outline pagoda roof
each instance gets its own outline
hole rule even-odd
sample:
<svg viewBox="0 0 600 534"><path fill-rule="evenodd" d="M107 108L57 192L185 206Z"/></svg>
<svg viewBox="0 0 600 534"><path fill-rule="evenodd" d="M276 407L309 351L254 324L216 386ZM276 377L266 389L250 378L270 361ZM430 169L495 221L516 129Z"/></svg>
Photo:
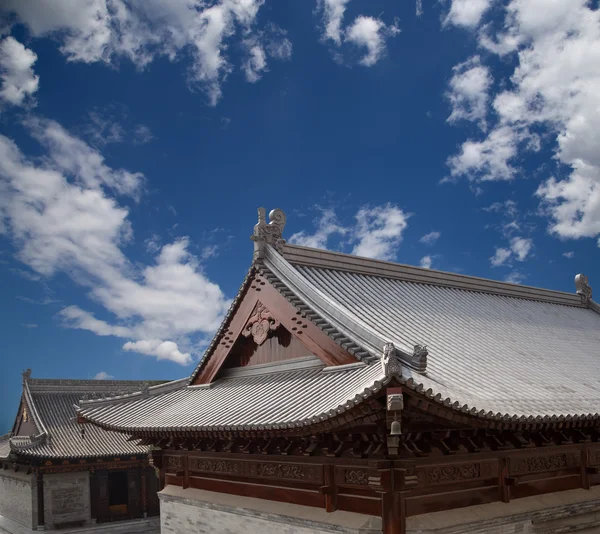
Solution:
<svg viewBox="0 0 600 534"><path fill-rule="evenodd" d="M146 383L141 381L38 379L30 378L30 371L24 373L21 405L12 432L0 437L0 458L6 458L12 453L18 456L54 459L95 458L148 453L147 448L139 446L127 440L127 436L95 427L87 427L82 437L82 427L78 425L75 407L82 397L91 398L101 398L140 390ZM25 420L32 424L27 428L32 430L26 435L20 435L19 424L23 417L24 409L26 414ZM163 382L151 382L148 384L157 384Z"/></svg>
<svg viewBox="0 0 600 534"><path fill-rule="evenodd" d="M402 384L436 403L485 421L520 422L543 422L598 419L600 396L600 306L591 299L591 290L582 274L576 278L577 293L568 293L432 270L287 244L272 232L264 239L257 235L255 230L255 260L232 307L190 380L171 384L169 393L159 386L143 399L138 393L112 401L85 401L80 404L80 416L93 423L124 432L136 430L229 430L253 428L292 428L330 419L374 394L395 377ZM253 275L261 276L304 316L352 356L356 364L333 366L317 363L309 369L292 367L251 375L232 376L221 372L205 386L195 385L219 344L228 337L227 330ZM382 356L389 345L401 370L393 375L386 371Z"/></svg>

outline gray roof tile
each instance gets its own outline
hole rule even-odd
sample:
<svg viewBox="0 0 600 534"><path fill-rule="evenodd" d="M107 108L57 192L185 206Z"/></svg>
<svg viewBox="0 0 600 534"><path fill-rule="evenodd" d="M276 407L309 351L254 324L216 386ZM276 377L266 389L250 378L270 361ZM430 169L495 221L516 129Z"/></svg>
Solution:
<svg viewBox="0 0 600 534"><path fill-rule="evenodd" d="M377 389L384 378L380 362L333 372L323 372L324 365L315 358L315 366L290 369L280 365L264 366L262 374L242 373L217 380L211 388L184 385L178 389L161 394L159 388L152 397L142 399L138 398L126 403L97 405L93 401L81 403L81 414L87 419L100 423L106 428L123 431L131 430L146 431L152 430L201 429L216 431L238 429L243 430L298 427L318 418L328 418L331 410L345 410L353 406L355 397L364 393L365 388ZM279 371L280 366L286 370Z"/></svg>
<svg viewBox="0 0 600 534"><path fill-rule="evenodd" d="M127 441L127 436L88 425L83 438L81 433L83 427L76 422L76 412L74 407L85 394L98 397L118 392L125 393L139 390L145 382L137 381L61 380L43 379L29 379L24 386L27 402L31 405L37 428L42 430L42 435L32 437L14 436L9 440L11 450L21 455L49 458L66 458L105 457L146 453L148 449ZM0 441L0 458L5 445Z"/></svg>
<svg viewBox="0 0 600 534"><path fill-rule="evenodd" d="M286 245L282 256L268 246L258 267L282 294L339 343L348 344L364 365L351 366L337 372L328 372L319 367L280 370L270 373L222 377L208 387L192 387L181 382L154 388L147 399L133 394L117 401L81 402L81 414L91 421L119 431L189 429L218 430L300 427L331 416L379 390L385 380L379 360L385 342L392 341L402 354L411 354L415 344L426 345L429 352L425 373L404 366L401 381L438 402L483 418L507 420L532 419L555 421L564 417L597 418L600 398L600 314L583 304L578 295L486 280ZM236 299L240 298L248 279Z"/></svg>

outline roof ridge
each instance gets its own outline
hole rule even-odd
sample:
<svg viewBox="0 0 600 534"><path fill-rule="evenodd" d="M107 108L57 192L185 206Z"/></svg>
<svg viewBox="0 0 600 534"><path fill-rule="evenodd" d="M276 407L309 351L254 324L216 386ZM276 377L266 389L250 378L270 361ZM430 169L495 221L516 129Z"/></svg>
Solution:
<svg viewBox="0 0 600 534"><path fill-rule="evenodd" d="M30 386L44 385L51 386L80 386L87 385L100 387L125 386L129 385L134 386L141 385L145 383L154 384L158 384L168 382L168 380L109 380L87 379L74 379L52 378L29 378L27 381Z"/></svg>
<svg viewBox="0 0 600 534"><path fill-rule="evenodd" d="M169 392L187 386L189 380L188 376L175 380L148 387L147 394L142 391L136 391L127 393L123 395L86 400L82 399L79 400L79 407L83 406L97 406L105 404L114 404L121 401L125 402L142 399L142 398L154 396Z"/></svg>
<svg viewBox="0 0 600 534"><path fill-rule="evenodd" d="M286 244L283 247L283 256L290 263L296 266L312 267L345 271L366 275L399 279L411 282L442 286L479 292L554 303L579 307L586 307L577 293L573 293L524 285L498 281L481 277L436 270L393 262L356 256L349 254L295 245Z"/></svg>

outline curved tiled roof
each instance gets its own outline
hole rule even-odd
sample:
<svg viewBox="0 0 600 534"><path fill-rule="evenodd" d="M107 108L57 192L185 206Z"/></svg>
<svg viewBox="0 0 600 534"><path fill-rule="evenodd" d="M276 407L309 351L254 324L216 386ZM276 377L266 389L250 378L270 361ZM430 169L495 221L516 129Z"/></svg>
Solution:
<svg viewBox="0 0 600 534"><path fill-rule="evenodd" d="M298 310L357 358L357 364L343 369L331 383L325 369L298 369L242 378L221 378L206 387L182 386L170 392L160 393L161 386L148 398L124 398L116 405L95 402L81 403L81 413L87 420L119 430L212 430L262 428L292 428L330 418L374 393L387 381L379 362L385 343L393 342L400 360L404 362L400 382L449 408L491 421L542 423L574 419L599 419L600 396L600 308L592 301L585 302L578 295L423 269L301 247L285 245L281 254L267 244L252 270L257 269ZM428 353L426 370L409 365L415 345L427 346ZM247 277L223 325L227 324L247 284ZM286 383L285 395L281 396L280 383ZM217 343L222 327L212 342ZM210 357L210 346L204 358Z"/></svg>
<svg viewBox="0 0 600 534"><path fill-rule="evenodd" d="M185 386L162 393L159 388L148 398L132 396L129 402L113 403L81 402L80 413L86 420L100 424L104 428L127 432L151 431L198 430L216 431L281 429L302 427L330 418L354 406L381 389L386 377L379 362L368 364L358 363L326 369L323 363L314 356L276 364L250 367L238 373L232 372L219 379L210 386Z"/></svg>
<svg viewBox="0 0 600 534"><path fill-rule="evenodd" d="M596 418L600 402L600 330L600 316L594 302L588 308L578 295L540 289L405 266L301 247L286 245L283 258L269 247L264 265L287 285L293 287L293 293L336 328L373 354L380 354L384 343L390 341L406 352L417 343L428 347L427 371L423 374L404 368L403 377L414 387L419 387L444 404L486 418L508 420L576 418Z"/></svg>
<svg viewBox="0 0 600 534"><path fill-rule="evenodd" d="M27 379L24 383L24 395L38 432L36 436L13 436L6 440L11 451L23 456L32 456L46 458L64 458L107 457L147 453L147 449L128 441L126 436L115 432L109 432L93 426L86 427L82 437L82 427L77 423L75 406L83 396L101 397L119 392L123 394L141 389L145 383L140 381L61 380L43 379ZM0 442L0 454L7 445Z"/></svg>

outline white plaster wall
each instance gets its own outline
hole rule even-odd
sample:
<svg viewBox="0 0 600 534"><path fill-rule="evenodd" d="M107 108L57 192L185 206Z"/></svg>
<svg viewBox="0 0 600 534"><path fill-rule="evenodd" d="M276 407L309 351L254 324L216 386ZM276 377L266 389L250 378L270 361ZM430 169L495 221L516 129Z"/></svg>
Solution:
<svg viewBox="0 0 600 534"><path fill-rule="evenodd" d="M30 528L34 528L33 519L33 475L28 475L20 471L16 472L9 470L2 470L0 473L0 515L4 516L26 527Z"/></svg>

